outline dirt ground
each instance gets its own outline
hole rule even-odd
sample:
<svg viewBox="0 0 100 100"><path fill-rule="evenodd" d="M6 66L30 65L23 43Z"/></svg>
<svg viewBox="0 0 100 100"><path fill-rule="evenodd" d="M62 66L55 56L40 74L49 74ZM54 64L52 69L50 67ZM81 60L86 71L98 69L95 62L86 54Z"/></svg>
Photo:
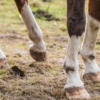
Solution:
<svg viewBox="0 0 100 100"><path fill-rule="evenodd" d="M42 0L38 1L34 0L29 0L31 7L32 10L35 11L38 9L45 9L49 11L53 16L60 19L61 20L53 20L47 21L43 16L40 19L36 17L36 19L38 23L43 31L43 35L45 43L46 43L47 51L47 56L48 58L46 62L37 62L32 59L29 54L29 45L32 44L28 36L26 28L22 20L20 19L19 14L15 5L13 1L7 0L8 1L4 0L5 1L0 1L0 46L4 52L7 57L7 60L10 66L10 68L15 67L19 68L24 74L24 78L19 75L12 74L5 68L0 69L0 100L66 100L63 88L66 83L66 79L67 77L65 71L64 73L63 65L64 59L67 51L68 41L68 34L66 26L66 20L67 22L66 13L66 0L60 0L58 3L58 0L47 2L42 2ZM90 93L91 97L91 99L89 100L100 100L100 83L98 82L85 81L82 79L84 83L86 90ZM100 66L100 41L99 35L98 38L96 48L96 57L98 65ZM84 64L80 55L79 53L79 64L80 62L79 70L81 78L85 68L84 69ZM83 41L83 36L82 36L79 47L79 52ZM85 9L86 11L87 9L87 4Z"/></svg>

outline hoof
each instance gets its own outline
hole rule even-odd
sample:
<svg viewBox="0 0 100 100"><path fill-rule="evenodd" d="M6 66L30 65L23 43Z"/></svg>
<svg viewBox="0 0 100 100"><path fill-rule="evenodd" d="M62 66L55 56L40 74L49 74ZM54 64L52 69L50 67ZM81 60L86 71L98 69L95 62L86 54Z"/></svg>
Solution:
<svg viewBox="0 0 100 100"><path fill-rule="evenodd" d="M30 54L33 59L37 61L46 61L47 58L46 53L47 52L34 52L31 50L30 49Z"/></svg>
<svg viewBox="0 0 100 100"><path fill-rule="evenodd" d="M67 99L89 99L90 97L90 96L87 91L86 91L84 87L75 87L71 88L65 89L65 94Z"/></svg>
<svg viewBox="0 0 100 100"><path fill-rule="evenodd" d="M8 67L9 66L7 62L6 58L2 58L4 59L0 59L0 68Z"/></svg>
<svg viewBox="0 0 100 100"><path fill-rule="evenodd" d="M83 79L85 80L96 81L100 81L100 72L96 73L90 73L84 74Z"/></svg>

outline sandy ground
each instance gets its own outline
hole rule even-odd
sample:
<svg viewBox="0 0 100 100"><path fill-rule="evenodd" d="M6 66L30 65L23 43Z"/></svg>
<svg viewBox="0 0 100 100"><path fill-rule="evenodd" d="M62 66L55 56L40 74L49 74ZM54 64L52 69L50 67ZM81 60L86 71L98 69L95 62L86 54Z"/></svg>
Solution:
<svg viewBox="0 0 100 100"><path fill-rule="evenodd" d="M30 57L28 49L30 44L32 43L29 39L27 35L23 35L17 34L16 36L16 33L12 34L8 33L10 34L1 34L0 37L0 44L2 44L3 48L2 47L3 50L6 54L8 62L10 66L11 67L16 66L23 71L25 75L24 77L20 77L20 75L11 75L5 68L1 69L0 74L0 79L1 77L0 84L0 98L2 98L4 100L43 100L65 100L65 98L63 88L66 82L66 78L67 78L63 68L64 56L65 58L67 43L60 48L61 49L56 49L57 47L56 43L57 44L59 41L60 43L68 36L64 36L50 37L57 40L56 41L55 43L54 43L49 47L47 49L48 60L45 62L37 62L35 61ZM100 84L99 82L83 81L85 85L85 87L90 94L93 100L97 99L98 100L100 99ZM80 55L79 53L79 60L80 66L79 71L81 76L81 78L84 71L84 65ZM99 58L100 53L98 50L97 53L97 61L100 66ZM48 41L48 43L46 44L48 44L50 39L51 38L47 37L44 39Z"/></svg>

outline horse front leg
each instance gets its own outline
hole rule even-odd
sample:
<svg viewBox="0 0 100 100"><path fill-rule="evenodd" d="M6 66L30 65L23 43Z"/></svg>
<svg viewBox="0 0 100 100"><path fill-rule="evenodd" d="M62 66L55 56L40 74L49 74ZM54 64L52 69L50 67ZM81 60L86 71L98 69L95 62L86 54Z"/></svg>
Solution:
<svg viewBox="0 0 100 100"><path fill-rule="evenodd" d="M80 38L85 29L85 14L84 12L85 0L67 0L67 25L69 36L68 45L67 54L65 59L64 68L66 72L67 76L67 82L64 88L65 90L66 97L69 99L75 99L90 98L90 96L86 90L85 91L84 85L80 78L78 70L79 66L78 59L78 48L80 40Z"/></svg>
<svg viewBox="0 0 100 100"><path fill-rule="evenodd" d="M88 19L86 30L85 35L85 37L81 53L83 60L85 64L85 73L83 77L85 80L100 81L100 69L96 61L96 56L95 58L96 52L95 54L95 49L97 38L99 32L100 26L100 1L98 0L89 0L88 11L87 17Z"/></svg>
<svg viewBox="0 0 100 100"><path fill-rule="evenodd" d="M30 54L34 60L35 59L37 61L45 61L46 59L46 48L45 44L43 40L42 33L43 35L42 31L37 23L31 10L28 4L28 0L15 0L15 2L22 17L27 28L29 35L29 36L33 43L30 47Z"/></svg>

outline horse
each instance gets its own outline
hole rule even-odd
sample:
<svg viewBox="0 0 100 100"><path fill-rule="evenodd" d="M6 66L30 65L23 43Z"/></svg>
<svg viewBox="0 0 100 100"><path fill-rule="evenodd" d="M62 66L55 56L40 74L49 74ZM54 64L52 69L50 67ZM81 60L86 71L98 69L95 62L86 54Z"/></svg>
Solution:
<svg viewBox="0 0 100 100"><path fill-rule="evenodd" d="M100 0L89 0L88 6L87 21L87 25L86 23L85 10L84 12L85 4L85 0L67 0L67 27L69 36L68 43L67 53L65 58L64 65L65 66L63 66L67 75L67 81L65 87L64 85L65 94L68 99L83 99L81 98L87 99L91 97L84 87L84 85L80 77L78 70L79 66L78 59L78 48L81 36L85 30L85 35L84 40L81 51L80 52L82 57L85 64L85 72L83 76L83 79L86 80L96 81L100 81L100 69L96 61L95 54L95 48L97 37L99 32L100 24ZM35 18L28 4L28 0L14 0L17 6L19 12L27 28L29 37L33 43L30 47L30 54L33 59L37 61L46 61L47 58L46 49L45 43L43 39L43 33L35 19ZM0 50L0 66L7 66L8 64L6 58L6 57L1 49ZM86 25L86 30L85 27L85 23Z"/></svg>

